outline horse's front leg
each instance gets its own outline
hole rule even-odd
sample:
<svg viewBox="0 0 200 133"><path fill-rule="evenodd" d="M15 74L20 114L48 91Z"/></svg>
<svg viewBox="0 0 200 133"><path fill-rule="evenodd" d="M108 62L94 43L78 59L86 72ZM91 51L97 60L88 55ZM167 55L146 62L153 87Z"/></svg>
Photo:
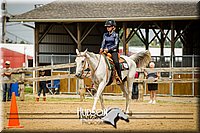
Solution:
<svg viewBox="0 0 200 133"><path fill-rule="evenodd" d="M124 95L126 99L125 106L125 112L128 113L129 113L128 107L129 108L128 106L129 102L128 95L129 93L125 83L122 83L120 86L121 90L122 90Z"/></svg>
<svg viewBox="0 0 200 133"><path fill-rule="evenodd" d="M98 100L104 89L106 85L106 82L101 82L98 87L96 94L94 98L94 104L93 102L92 112L95 112L96 108L96 105Z"/></svg>
<svg viewBox="0 0 200 133"><path fill-rule="evenodd" d="M101 105L102 110L106 109L105 108L103 99L103 95L101 94L99 97Z"/></svg>

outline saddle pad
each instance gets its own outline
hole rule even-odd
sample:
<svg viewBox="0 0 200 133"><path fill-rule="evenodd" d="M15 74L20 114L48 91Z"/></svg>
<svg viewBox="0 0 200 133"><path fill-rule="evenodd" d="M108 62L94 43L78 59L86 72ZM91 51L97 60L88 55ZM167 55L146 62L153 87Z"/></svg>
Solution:
<svg viewBox="0 0 200 133"><path fill-rule="evenodd" d="M122 58L124 61L120 63L120 65L121 71L125 70L129 70L129 68L128 64L125 59L121 57L119 58Z"/></svg>

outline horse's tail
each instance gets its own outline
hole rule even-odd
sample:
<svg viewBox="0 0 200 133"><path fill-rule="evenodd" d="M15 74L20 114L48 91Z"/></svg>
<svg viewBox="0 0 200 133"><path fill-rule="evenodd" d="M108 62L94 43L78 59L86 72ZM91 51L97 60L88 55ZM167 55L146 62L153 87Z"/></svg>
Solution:
<svg viewBox="0 0 200 133"><path fill-rule="evenodd" d="M144 50L146 51L142 51L137 53L130 56L130 60L131 59L140 67L146 67L147 66L151 59L151 54L149 50Z"/></svg>

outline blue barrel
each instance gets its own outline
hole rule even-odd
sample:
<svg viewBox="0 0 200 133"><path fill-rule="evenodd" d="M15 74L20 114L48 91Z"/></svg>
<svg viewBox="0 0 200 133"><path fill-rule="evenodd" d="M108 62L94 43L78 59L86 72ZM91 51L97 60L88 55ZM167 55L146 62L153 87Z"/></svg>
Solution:
<svg viewBox="0 0 200 133"><path fill-rule="evenodd" d="M18 89L19 88L18 83L12 83L11 88L11 92L16 92L15 93L15 96L19 96ZM12 94L13 93L11 93L11 94Z"/></svg>

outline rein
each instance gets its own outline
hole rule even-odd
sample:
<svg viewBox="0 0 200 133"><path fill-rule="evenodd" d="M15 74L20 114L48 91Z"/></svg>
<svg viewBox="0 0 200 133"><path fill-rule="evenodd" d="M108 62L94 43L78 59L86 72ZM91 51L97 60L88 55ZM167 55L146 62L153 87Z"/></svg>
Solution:
<svg viewBox="0 0 200 133"><path fill-rule="evenodd" d="M86 59L87 59L86 55L79 55L76 57L85 57L84 64L82 68L82 72L83 78L88 78L89 76L88 77L86 76L90 73L89 72L88 70L85 76L84 75L84 70L86 63ZM93 75L99 66L101 58L101 54L100 53L100 57L98 61L97 67L94 69L93 70L92 76ZM89 63L88 66L87 68L89 68Z"/></svg>
<svg viewBox="0 0 200 133"><path fill-rule="evenodd" d="M85 57L83 66L82 67L82 75L83 77L81 78L88 78L90 76L86 76L90 73L89 72L88 70L87 72L84 76L84 70L86 69L84 69L86 65L86 56L80 55L76 56L79 57ZM89 63L87 67L86 70L89 66Z"/></svg>
<svg viewBox="0 0 200 133"><path fill-rule="evenodd" d="M94 70L94 74L97 69L100 63L101 58L101 54L100 53L100 58L99 58L97 66Z"/></svg>

